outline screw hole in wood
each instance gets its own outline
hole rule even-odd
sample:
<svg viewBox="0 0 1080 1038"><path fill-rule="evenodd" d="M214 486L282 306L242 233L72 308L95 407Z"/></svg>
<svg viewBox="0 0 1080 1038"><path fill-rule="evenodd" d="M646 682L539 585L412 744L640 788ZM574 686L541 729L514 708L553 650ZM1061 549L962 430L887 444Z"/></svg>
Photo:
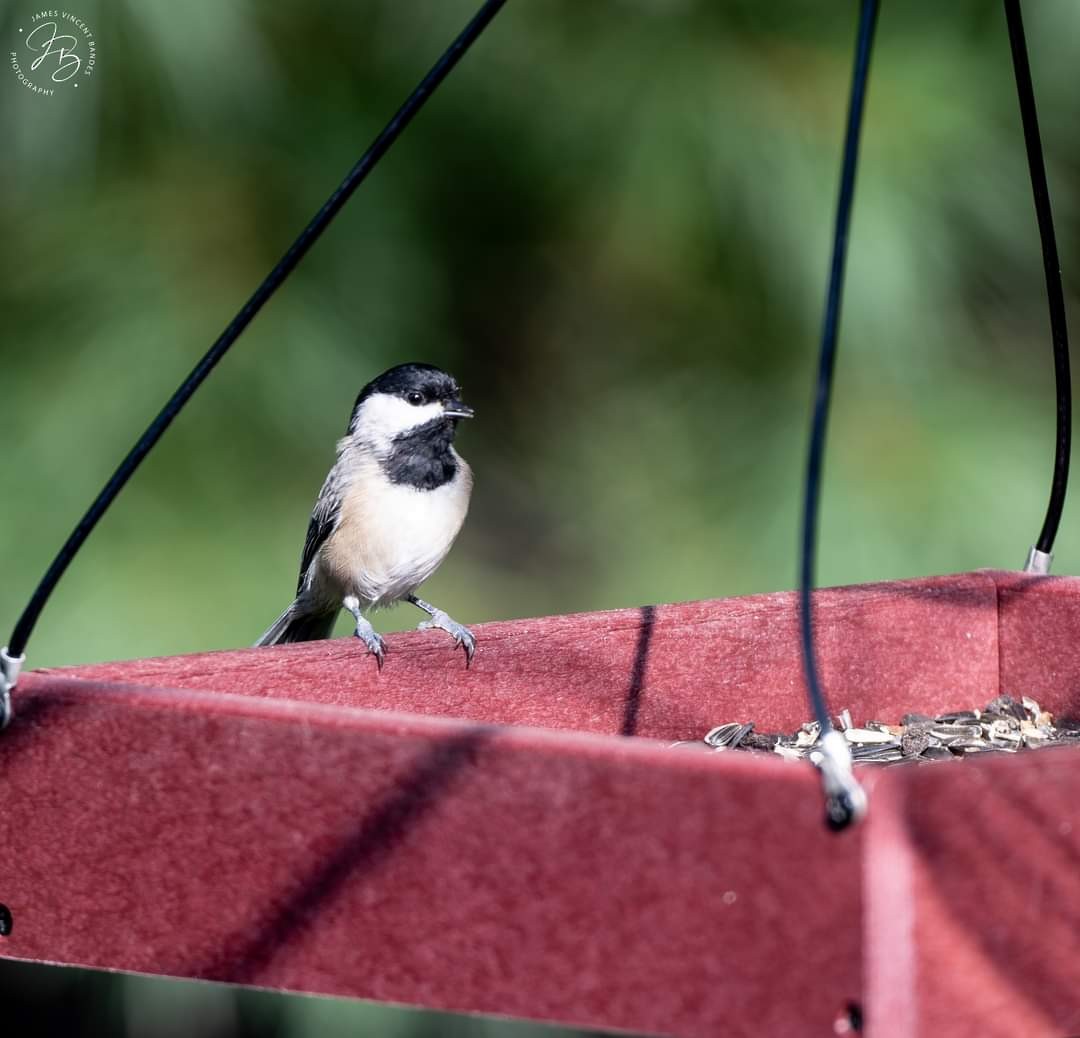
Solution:
<svg viewBox="0 0 1080 1038"><path fill-rule="evenodd" d="M863 1013L861 1005L855 1002L849 1002L838 1016L834 1022L834 1033L838 1035L854 1035L861 1034L863 1030Z"/></svg>

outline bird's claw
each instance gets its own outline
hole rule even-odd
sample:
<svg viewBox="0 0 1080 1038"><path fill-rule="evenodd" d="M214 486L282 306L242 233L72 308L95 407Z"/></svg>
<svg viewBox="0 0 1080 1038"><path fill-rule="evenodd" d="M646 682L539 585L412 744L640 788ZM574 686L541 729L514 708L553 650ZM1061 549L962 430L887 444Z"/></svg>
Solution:
<svg viewBox="0 0 1080 1038"><path fill-rule="evenodd" d="M466 656L466 668L470 665L476 650L476 638L468 628L454 620L442 610L436 610L429 619L421 622L418 626L419 630L439 629L454 637L455 646L463 648Z"/></svg>
<svg viewBox="0 0 1080 1038"><path fill-rule="evenodd" d="M368 650L369 654L373 655L376 659L378 669L381 671L384 661L386 649L384 641L380 635L372 629L364 630L358 627L354 635L365 644Z"/></svg>

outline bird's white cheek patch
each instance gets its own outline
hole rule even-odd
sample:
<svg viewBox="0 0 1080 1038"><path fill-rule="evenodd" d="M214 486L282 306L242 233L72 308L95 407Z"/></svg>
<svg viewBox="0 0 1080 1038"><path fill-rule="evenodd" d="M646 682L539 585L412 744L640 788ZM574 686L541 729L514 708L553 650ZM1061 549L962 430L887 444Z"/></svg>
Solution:
<svg viewBox="0 0 1080 1038"><path fill-rule="evenodd" d="M442 416L443 408L441 403L435 402L416 406L401 398L387 394L374 394L363 403L357 416L356 431L370 438L388 441L401 433L406 432Z"/></svg>

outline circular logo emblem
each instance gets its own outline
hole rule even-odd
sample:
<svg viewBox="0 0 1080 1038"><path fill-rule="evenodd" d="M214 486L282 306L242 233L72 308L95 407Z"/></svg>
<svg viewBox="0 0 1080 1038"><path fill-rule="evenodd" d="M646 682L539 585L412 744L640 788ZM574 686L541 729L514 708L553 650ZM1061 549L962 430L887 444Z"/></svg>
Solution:
<svg viewBox="0 0 1080 1038"><path fill-rule="evenodd" d="M93 32L81 17L65 10L40 10L17 28L10 55L11 68L21 85L33 93L43 96L53 96L68 89L76 89L92 75L96 61L96 41Z"/></svg>

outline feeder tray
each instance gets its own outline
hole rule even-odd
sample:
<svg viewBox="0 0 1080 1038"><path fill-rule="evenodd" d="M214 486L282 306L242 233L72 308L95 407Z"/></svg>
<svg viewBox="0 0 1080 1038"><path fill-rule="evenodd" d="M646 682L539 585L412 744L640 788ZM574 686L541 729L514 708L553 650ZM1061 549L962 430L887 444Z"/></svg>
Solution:
<svg viewBox="0 0 1080 1038"><path fill-rule="evenodd" d="M762 730L791 730L805 720L795 595L778 594L482 625L474 667L428 633L395 634L381 675L355 639L28 672L19 684L14 722L0 739L5 804L0 816L0 900L12 913L3 956L677 1036L845 1033L862 1014L869 1035L1059 1035L1080 1017L1080 905L1076 877L1080 846L1080 751L1068 748L980 756L951 765L859 769L872 805L866 823L837 835L825 830L819 780L811 767L765 754L686 752L671 742L700 738L722 718L752 718ZM1080 715L1080 579L983 572L817 591L821 669L835 700L858 717L888 718L981 706L1002 693L1030 696L1059 718Z"/></svg>

